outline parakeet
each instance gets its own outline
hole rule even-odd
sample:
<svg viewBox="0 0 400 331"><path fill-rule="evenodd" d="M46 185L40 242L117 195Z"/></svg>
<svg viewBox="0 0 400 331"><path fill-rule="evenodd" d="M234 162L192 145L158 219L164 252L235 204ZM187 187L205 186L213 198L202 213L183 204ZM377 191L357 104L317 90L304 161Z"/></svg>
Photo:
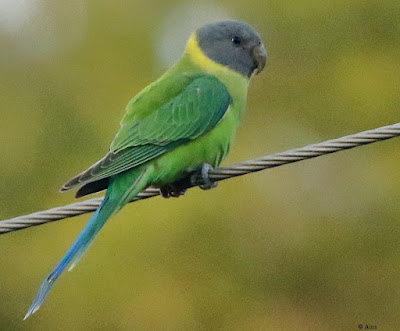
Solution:
<svg viewBox="0 0 400 331"><path fill-rule="evenodd" d="M200 168L206 181L207 165L218 166L228 153L245 109L249 82L252 77L262 71L266 63L267 52L259 34L248 24L238 21L224 21L203 26L193 33L188 40L184 53L180 60L162 76L145 88L128 103L120 128L111 144L108 154L88 169L75 177L63 186L61 192L82 186L75 196L79 197L106 189L105 198L67 253L43 283L24 319L28 317L39 309L56 280L67 267L71 270L77 264L107 220L144 189L150 186L158 187L164 196L179 196L182 192L174 187L174 183Z"/></svg>

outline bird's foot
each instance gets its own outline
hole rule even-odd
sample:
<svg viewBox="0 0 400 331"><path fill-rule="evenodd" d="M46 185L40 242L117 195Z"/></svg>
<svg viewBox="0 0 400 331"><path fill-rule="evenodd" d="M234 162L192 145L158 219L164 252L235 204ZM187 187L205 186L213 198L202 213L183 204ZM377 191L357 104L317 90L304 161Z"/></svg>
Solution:
<svg viewBox="0 0 400 331"><path fill-rule="evenodd" d="M160 190L161 195L165 198L169 198L172 197L177 198L184 195L186 193L186 189L182 189L170 184L171 185L166 185L161 187Z"/></svg>
<svg viewBox="0 0 400 331"><path fill-rule="evenodd" d="M203 164L194 171L189 174L185 177L171 184L165 185L160 187L160 193L164 198L168 198L172 197L176 198L181 196L186 193L187 188L194 186L198 186L204 190L208 190L217 187L218 183L211 180L208 174L210 170L213 170L213 167L209 164Z"/></svg>
<svg viewBox="0 0 400 331"><path fill-rule="evenodd" d="M209 164L205 163L203 164L202 164L198 171L197 171L191 176L190 180L192 185L197 185L202 189L204 190L208 190L214 188L218 186L218 183L213 181L209 178L209 171L215 169ZM198 175L200 175L201 179L201 183L199 186L198 183Z"/></svg>

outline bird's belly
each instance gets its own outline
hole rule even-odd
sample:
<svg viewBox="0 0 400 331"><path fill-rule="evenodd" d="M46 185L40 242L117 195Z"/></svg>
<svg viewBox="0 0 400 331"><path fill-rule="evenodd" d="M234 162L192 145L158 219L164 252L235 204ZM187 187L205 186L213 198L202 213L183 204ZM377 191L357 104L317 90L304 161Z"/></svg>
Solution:
<svg viewBox="0 0 400 331"><path fill-rule="evenodd" d="M178 147L172 151L150 162L153 169L153 174L151 179L152 185L161 186L171 183L185 176L189 172L195 170L198 166L207 163L216 168L228 154L236 129L235 122L233 116L226 116L222 122L213 130L203 136Z"/></svg>

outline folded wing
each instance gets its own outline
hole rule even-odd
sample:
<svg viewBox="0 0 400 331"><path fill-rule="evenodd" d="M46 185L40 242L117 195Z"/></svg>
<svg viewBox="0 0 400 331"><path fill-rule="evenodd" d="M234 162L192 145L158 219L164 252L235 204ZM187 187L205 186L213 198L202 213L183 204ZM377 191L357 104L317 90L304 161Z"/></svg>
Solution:
<svg viewBox="0 0 400 331"><path fill-rule="evenodd" d="M78 194L82 196L106 188L109 177L132 168L139 166L153 159L195 139L213 129L225 115L231 102L231 97L225 86L215 76L201 75L193 80L183 91L144 118L123 123L112 144L110 152L102 159L64 185L61 190L65 191L83 185L89 186L80 190L86 194Z"/></svg>

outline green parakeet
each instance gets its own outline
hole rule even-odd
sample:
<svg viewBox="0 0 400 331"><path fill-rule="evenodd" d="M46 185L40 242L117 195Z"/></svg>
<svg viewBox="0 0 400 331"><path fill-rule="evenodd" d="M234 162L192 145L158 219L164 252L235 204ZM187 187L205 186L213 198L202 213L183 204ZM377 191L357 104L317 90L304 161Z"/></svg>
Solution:
<svg viewBox="0 0 400 331"><path fill-rule="evenodd" d="M225 21L203 26L190 36L182 58L160 78L144 89L128 103L120 128L106 156L63 186L62 191L80 187L76 197L107 189L105 198L65 256L45 280L27 313L25 319L38 310L54 283L68 265L70 271L82 257L95 237L107 220L144 189L150 186L159 187L165 196L179 196L181 192L175 190L173 184L205 164L217 167L226 156L229 150L245 109L249 82L252 77L263 70L266 62L266 50L258 33L247 24L239 21Z"/></svg>

